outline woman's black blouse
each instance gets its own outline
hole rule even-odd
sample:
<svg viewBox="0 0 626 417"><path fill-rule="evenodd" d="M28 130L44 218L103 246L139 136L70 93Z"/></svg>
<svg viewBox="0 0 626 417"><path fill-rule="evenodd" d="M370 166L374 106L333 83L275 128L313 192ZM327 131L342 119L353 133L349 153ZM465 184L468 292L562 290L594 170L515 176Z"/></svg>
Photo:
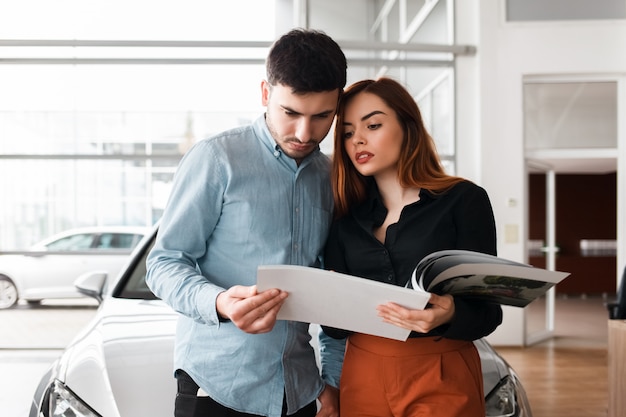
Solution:
<svg viewBox="0 0 626 417"><path fill-rule="evenodd" d="M397 223L388 226L384 245L373 234L374 229L382 225L388 210L383 206L377 189L374 184L369 199L353 209L351 213L334 222L325 249L324 263L326 269L400 286L405 286L417 264L426 255L439 250L456 249L470 250L496 255L496 231L492 207L485 189L465 180L443 193L434 194L424 190L420 191L420 200L404 207ZM452 321L426 334L411 332L410 337L431 336L441 336L453 339L474 340L490 334L502 321L501 305L455 297L455 315ZM325 332L334 337L345 337L349 333L324 326Z"/></svg>

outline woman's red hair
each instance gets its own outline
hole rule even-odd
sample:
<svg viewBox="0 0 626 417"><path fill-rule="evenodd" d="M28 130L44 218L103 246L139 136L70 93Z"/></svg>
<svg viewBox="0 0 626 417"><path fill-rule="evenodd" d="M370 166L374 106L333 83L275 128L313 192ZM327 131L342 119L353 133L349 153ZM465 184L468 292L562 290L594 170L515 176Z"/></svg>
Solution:
<svg viewBox="0 0 626 417"><path fill-rule="evenodd" d="M444 191L465 179L446 174L443 168L433 140L425 127L417 104L408 91L398 82L389 78L381 78L376 80L364 80L354 83L345 90L339 104L334 139L334 148L332 170L332 180L336 217L341 217L348 213L351 207L365 200L369 185L373 179L361 175L354 167L345 149L343 131L345 108L356 95L363 93L375 94L394 110L404 133L404 139L398 165L398 180L403 187L419 187L435 193Z"/></svg>

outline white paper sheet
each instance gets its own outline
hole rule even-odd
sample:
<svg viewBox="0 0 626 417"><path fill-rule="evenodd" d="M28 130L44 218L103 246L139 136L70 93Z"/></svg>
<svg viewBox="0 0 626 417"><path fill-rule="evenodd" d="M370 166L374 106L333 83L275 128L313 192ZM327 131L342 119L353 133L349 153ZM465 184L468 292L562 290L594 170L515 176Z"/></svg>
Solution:
<svg viewBox="0 0 626 417"><path fill-rule="evenodd" d="M379 316L375 307L390 301L409 308L423 309L428 302L429 294L401 287L339 273L309 267L282 265L264 265L258 267L257 278L257 286L259 291L275 288L287 291L289 295L278 314L278 319L314 323L404 341L411 331L383 322Z"/></svg>

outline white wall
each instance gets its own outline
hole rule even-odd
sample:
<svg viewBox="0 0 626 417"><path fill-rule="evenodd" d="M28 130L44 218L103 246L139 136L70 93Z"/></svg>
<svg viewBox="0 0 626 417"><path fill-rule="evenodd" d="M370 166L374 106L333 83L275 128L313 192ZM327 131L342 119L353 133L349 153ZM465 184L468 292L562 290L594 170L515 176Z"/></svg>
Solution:
<svg viewBox="0 0 626 417"><path fill-rule="evenodd" d="M554 75L559 74L589 76L626 73L626 21L587 21L508 23L504 21L504 0L457 0L457 43L477 45L477 56L470 58L459 58L457 68L458 123L457 128L459 174L474 179L487 189L493 205L498 229L498 254L505 258L526 262L524 243L527 239L526 212L526 176L523 141L523 76L528 75ZM489 338L492 343L498 345L524 345L524 310L507 307L503 325Z"/></svg>

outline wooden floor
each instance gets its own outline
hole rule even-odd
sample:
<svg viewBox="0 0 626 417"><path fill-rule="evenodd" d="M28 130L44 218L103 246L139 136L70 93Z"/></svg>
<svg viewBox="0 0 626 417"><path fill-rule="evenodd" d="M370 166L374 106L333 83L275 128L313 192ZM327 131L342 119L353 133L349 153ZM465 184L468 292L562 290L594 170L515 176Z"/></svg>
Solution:
<svg viewBox="0 0 626 417"><path fill-rule="evenodd" d="M608 316L602 297L591 297L585 298L575 297L563 298L557 296L556 305L554 338L526 347L496 347L497 351L512 365L525 387L534 417L606 417L608 413L608 375L607 358L608 328L607 324ZM528 317L541 317L540 311L529 311ZM538 308L532 305L526 308Z"/></svg>

